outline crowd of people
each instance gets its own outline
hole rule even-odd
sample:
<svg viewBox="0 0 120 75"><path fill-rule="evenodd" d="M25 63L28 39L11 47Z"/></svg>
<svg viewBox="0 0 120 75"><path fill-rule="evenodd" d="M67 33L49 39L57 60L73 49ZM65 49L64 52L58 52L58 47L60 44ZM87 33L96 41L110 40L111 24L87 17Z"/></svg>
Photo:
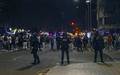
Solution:
<svg viewBox="0 0 120 75"><path fill-rule="evenodd" d="M4 49L5 50L11 51L21 49L22 48L23 49L27 49L29 46L30 48L29 44L30 36L23 33L18 33L20 34L16 34L12 35L14 34L10 35L11 34L0 35L0 50Z"/></svg>
<svg viewBox="0 0 120 75"><path fill-rule="evenodd" d="M69 49L77 50L79 52L84 52L86 50L95 50L95 58L94 62L96 62L97 58L98 51L99 53L100 51L101 62L103 62L103 58L102 56L103 52L102 50L104 49L109 51L112 50L118 50L120 46L120 34L115 34L117 33L107 35L105 36L101 35L97 32L98 33L93 32L90 37L87 36L87 32L86 34L81 36L81 35L72 36L67 34L66 32L60 33L55 35L53 34L48 35L44 34L37 33L33 33L21 32L23 33L19 33L12 35L14 34L10 35L0 35L0 50L4 49L8 51L23 50L32 50L32 52L30 53L32 53L35 60L33 64L38 63L40 63L39 56L37 55L37 51L39 50L41 51L45 49L46 48L48 48L53 51L56 50L61 50L62 53L61 58L61 64L63 64L64 56L64 52L66 53L68 61L68 63L70 63L69 60Z"/></svg>
<svg viewBox="0 0 120 75"><path fill-rule="evenodd" d="M69 35L65 32L64 31L62 35L59 35L55 37L51 35L52 36L40 36L36 34L35 33L33 39L36 39L40 40L38 42L38 44L36 40L36 43L35 40L33 42L34 44L30 46L34 47L32 48L32 52L34 59L34 60L33 64L37 64L40 63L40 60L38 55L37 54L38 49L42 50L40 49L43 47L43 42L47 42L44 45L50 45L50 50L54 50L55 49L54 47L56 44L56 50L61 50L61 65L65 64L64 63L64 57L65 55L63 54L66 54L68 65L70 62L69 55L69 51L72 47L73 50L77 50L79 53L80 51L83 52L86 50L92 49L95 55L94 56L94 62L97 62L97 57L98 53L100 53L101 61L102 62L104 63L103 56L103 49L108 50L109 48L113 48L113 50L116 50L119 46L117 42L120 42L120 38L118 34L114 35L115 36L109 35L108 35L107 39L106 36L101 35L98 31L94 31L90 39L87 35L87 34L83 36L79 35L78 35L74 37L73 37ZM38 36L40 38L38 39ZM117 39L112 39L115 38Z"/></svg>
<svg viewBox="0 0 120 75"><path fill-rule="evenodd" d="M26 32L12 35L0 35L0 50L4 49L9 51L13 50L24 49L30 49L31 47L31 38L33 34L31 33L24 33ZM39 43L39 50L43 50L41 49L44 48L48 46L51 50L54 50L56 48L58 50L60 49L60 45L62 36L59 34L55 36L53 35L48 35L44 34L40 35L42 34L37 34L37 36ZM68 36L68 37L70 41L70 45L72 45L72 48L76 48L78 52L79 51L81 51L79 50L83 51L83 48L87 49L88 44L91 44L91 42L93 38L93 37L92 35L89 39L87 36L88 35L80 36L81 35L75 36L74 37L69 35ZM118 34L114 34L112 35L110 34L106 36L103 36L104 42L107 49L108 47L108 50L110 50L114 48L115 49L119 49L120 43L120 35Z"/></svg>

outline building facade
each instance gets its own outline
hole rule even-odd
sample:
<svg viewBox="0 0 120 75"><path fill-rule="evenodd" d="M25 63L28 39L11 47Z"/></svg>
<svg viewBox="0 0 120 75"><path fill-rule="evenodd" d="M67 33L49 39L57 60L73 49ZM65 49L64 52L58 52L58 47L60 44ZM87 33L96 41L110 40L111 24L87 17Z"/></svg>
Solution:
<svg viewBox="0 0 120 75"><path fill-rule="evenodd" d="M120 16L119 18L120 14L120 1L118 0L97 0L97 20L98 26L99 28L114 29L120 29Z"/></svg>

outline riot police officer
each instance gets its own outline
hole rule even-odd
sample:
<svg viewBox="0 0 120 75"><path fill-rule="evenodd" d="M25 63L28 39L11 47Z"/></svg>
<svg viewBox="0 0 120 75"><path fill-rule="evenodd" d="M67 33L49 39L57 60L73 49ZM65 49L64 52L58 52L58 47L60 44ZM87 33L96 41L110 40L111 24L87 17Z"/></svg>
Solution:
<svg viewBox="0 0 120 75"><path fill-rule="evenodd" d="M103 37L99 34L100 33L96 31L93 39L93 44L92 42L94 51L95 54L94 57L94 62L97 62L97 57L98 53L100 53L101 63L102 61L104 64L103 58L103 51L104 45L104 41Z"/></svg>
<svg viewBox="0 0 120 75"><path fill-rule="evenodd" d="M35 64L33 65L38 64L40 63L40 60L38 54L37 54L39 46L39 42L37 38L37 34L35 33L34 33L31 40L32 51L30 52L33 54L34 62L31 64Z"/></svg>
<svg viewBox="0 0 120 75"><path fill-rule="evenodd" d="M61 40L61 65L65 64L64 63L64 54L66 54L67 60L68 65L70 63L69 56L69 49L68 51L69 47L69 40L67 36L67 33L63 33L63 36Z"/></svg>

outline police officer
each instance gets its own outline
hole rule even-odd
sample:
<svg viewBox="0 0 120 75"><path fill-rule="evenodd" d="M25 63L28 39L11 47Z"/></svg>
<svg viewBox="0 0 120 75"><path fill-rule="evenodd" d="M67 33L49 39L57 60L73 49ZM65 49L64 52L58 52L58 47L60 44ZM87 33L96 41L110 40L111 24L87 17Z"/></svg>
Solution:
<svg viewBox="0 0 120 75"><path fill-rule="evenodd" d="M31 40L32 51L30 52L33 54L34 62L31 64L35 64L33 65L38 64L40 63L40 60L38 54L37 54L39 46L39 42L37 38L37 34L35 33L34 33Z"/></svg>
<svg viewBox="0 0 120 75"><path fill-rule="evenodd" d="M65 64L64 63L64 55L66 52L67 61L68 65L70 63L69 58L69 49L68 51L69 47L69 40L67 36L67 33L63 33L63 38L61 40L61 65Z"/></svg>
<svg viewBox="0 0 120 75"><path fill-rule="evenodd" d="M93 48L95 51L94 50L95 53L94 58L94 62L97 62L97 56L99 52L100 54L101 62L103 62L104 64L103 57L103 51L104 45L104 41L103 37L99 34L100 33L96 31L93 39L93 43L91 44L93 44Z"/></svg>

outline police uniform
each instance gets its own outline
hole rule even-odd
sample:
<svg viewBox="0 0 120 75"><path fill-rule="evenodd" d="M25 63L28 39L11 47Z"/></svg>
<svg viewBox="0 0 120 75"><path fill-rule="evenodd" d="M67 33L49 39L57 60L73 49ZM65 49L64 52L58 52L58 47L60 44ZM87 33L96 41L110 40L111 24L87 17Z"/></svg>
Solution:
<svg viewBox="0 0 120 75"><path fill-rule="evenodd" d="M36 36L34 35L32 39L32 48L33 46L31 54L32 53L33 54L34 62L31 64L39 64L40 62L40 60L38 54L37 54L39 46L39 42Z"/></svg>
<svg viewBox="0 0 120 75"><path fill-rule="evenodd" d="M64 35L61 41L61 65L65 64L64 63L64 54L66 54L67 60L68 65L70 63L69 58L69 49L68 51L69 47L69 39L67 38L68 37Z"/></svg>

